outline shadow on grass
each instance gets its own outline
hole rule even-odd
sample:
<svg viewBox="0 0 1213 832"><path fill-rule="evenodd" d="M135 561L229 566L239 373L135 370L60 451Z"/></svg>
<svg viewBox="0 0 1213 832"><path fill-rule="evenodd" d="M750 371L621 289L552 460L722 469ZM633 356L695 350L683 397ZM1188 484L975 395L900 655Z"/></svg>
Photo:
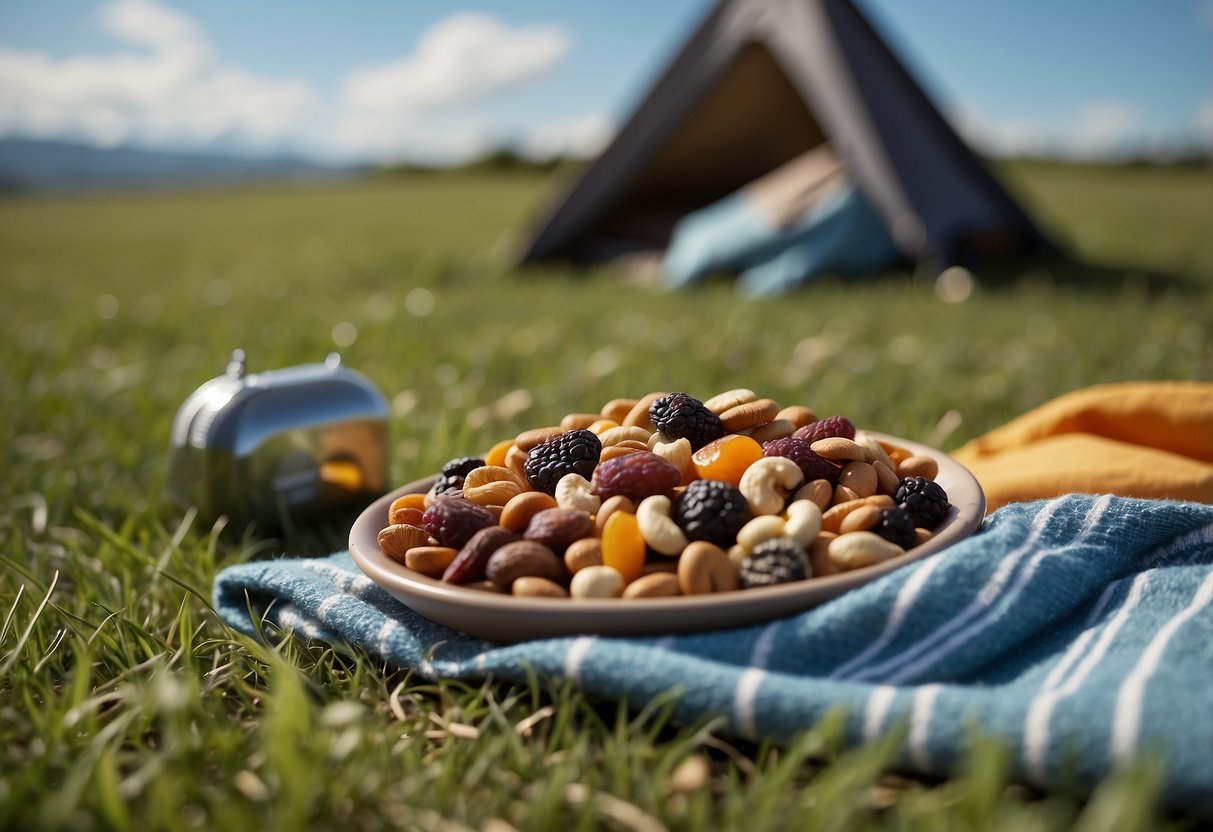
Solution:
<svg viewBox="0 0 1213 832"><path fill-rule="evenodd" d="M1026 285L1043 284L1058 288L1070 288L1084 291L1118 293L1129 287L1144 291L1147 295L1156 296L1172 293L1200 296L1210 292L1210 283L1187 276L1132 264L1113 264L1089 262L1064 254L1054 254L988 262L973 270L978 281L984 289L1013 289Z"/></svg>

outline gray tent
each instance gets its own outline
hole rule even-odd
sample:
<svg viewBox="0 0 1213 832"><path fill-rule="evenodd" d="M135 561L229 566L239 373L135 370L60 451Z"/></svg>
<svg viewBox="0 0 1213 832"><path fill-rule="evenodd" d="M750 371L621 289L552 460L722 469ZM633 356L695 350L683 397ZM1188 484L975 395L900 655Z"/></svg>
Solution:
<svg viewBox="0 0 1213 832"><path fill-rule="evenodd" d="M1051 245L948 125L856 7L847 0L722 0L691 36L606 149L540 221L523 254L523 262L557 259L588 262L665 249L677 221L825 144L832 148L905 257L937 264L971 263L984 257L1052 249Z"/></svg>

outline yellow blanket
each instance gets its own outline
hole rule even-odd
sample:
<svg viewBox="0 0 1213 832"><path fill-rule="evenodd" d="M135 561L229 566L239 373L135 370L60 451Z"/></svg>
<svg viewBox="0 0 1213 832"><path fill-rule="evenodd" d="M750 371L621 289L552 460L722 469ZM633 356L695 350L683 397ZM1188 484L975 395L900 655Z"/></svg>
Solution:
<svg viewBox="0 0 1213 832"><path fill-rule="evenodd" d="M1213 503L1213 382L1121 382L1082 389L1059 397L962 446L951 455L971 470L984 489L990 511L1006 503L1053 497L1071 492L1104 493L1146 498L1166 498Z"/></svg>

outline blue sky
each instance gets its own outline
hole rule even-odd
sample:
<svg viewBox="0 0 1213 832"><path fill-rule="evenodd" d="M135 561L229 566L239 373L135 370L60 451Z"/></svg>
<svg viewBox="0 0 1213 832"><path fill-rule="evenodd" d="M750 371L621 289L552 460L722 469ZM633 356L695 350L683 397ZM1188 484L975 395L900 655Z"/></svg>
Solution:
<svg viewBox="0 0 1213 832"><path fill-rule="evenodd" d="M302 152L330 159L458 161L507 142L536 157L556 152L590 153L601 146L712 2L708 0L573 2L538 0L484 4L358 0L330 3L146 0L0 0L0 136L36 136L168 148ZM1047 152L1078 157L1104 157L1183 146L1213 149L1213 0L994 1L978 4L939 0L857 0L948 117L972 143L988 153Z"/></svg>

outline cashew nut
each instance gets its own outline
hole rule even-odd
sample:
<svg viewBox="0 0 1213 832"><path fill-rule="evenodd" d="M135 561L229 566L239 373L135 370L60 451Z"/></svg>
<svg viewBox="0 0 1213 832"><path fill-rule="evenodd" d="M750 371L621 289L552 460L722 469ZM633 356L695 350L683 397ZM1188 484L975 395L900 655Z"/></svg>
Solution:
<svg viewBox="0 0 1213 832"><path fill-rule="evenodd" d="M652 452L676 466L685 478L692 465L692 447L689 440L685 437L665 442L658 442L651 446Z"/></svg>
<svg viewBox="0 0 1213 832"><path fill-rule="evenodd" d="M575 473L568 473L558 481L554 491L555 503L561 508L568 508L581 510L591 515L597 514L601 505L601 500L593 491L593 486L591 482L580 475Z"/></svg>
<svg viewBox="0 0 1213 832"><path fill-rule="evenodd" d="M609 429L598 435L603 448L612 446L626 440L642 442L647 449L651 432L641 427L620 425Z"/></svg>
<svg viewBox="0 0 1213 832"><path fill-rule="evenodd" d="M746 469L739 483L739 489L746 498L752 512L757 515L778 514L783 510L788 494L800 485L803 480L803 473L796 463L786 457L772 456L757 460Z"/></svg>
<svg viewBox="0 0 1213 832"><path fill-rule="evenodd" d="M678 555L688 544L688 540L683 532L670 517L672 504L670 499L663 495L652 495L641 501L636 511L637 524L641 535L649 547L662 554L669 555Z"/></svg>
<svg viewBox="0 0 1213 832"><path fill-rule="evenodd" d="M783 534L792 539L803 548L808 549L816 538L821 529L822 511L816 503L810 500L795 500L789 504L785 513L787 518L784 527Z"/></svg>
<svg viewBox="0 0 1213 832"><path fill-rule="evenodd" d="M736 543L748 553L760 544L768 540L785 535L786 522L783 517L776 515L761 515L750 520L737 532Z"/></svg>

